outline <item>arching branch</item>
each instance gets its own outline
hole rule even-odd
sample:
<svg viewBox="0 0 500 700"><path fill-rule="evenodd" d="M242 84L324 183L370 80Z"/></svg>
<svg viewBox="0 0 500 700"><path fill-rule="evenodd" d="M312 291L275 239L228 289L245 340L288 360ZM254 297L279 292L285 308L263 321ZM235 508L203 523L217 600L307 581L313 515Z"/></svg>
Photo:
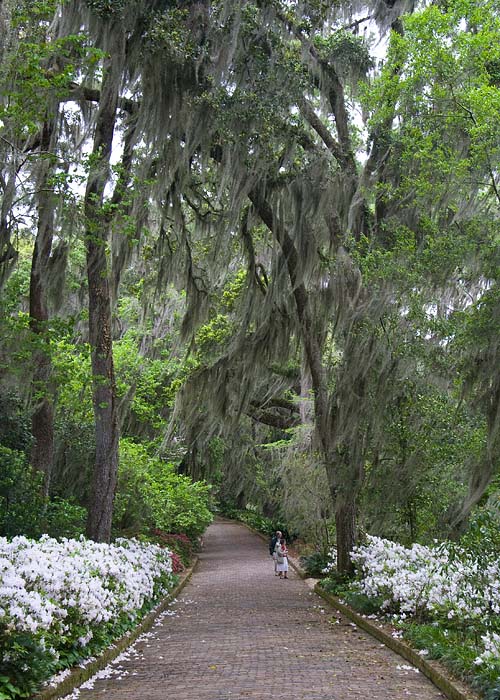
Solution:
<svg viewBox="0 0 500 700"><path fill-rule="evenodd" d="M285 430L296 426L300 424L300 416L284 416L278 413L274 413L270 411L258 410L253 410L250 408L245 412L249 417L258 422L278 429Z"/></svg>
<svg viewBox="0 0 500 700"><path fill-rule="evenodd" d="M335 158L341 165L346 166L348 162L344 153L339 143L331 134L325 125L317 115L311 103L305 98L300 105L300 110L305 119L319 136L323 142Z"/></svg>

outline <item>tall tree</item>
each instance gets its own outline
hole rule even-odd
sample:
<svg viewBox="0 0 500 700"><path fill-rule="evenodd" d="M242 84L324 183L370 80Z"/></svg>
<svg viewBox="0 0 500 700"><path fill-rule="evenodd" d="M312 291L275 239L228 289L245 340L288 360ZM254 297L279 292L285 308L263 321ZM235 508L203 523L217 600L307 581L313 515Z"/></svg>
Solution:
<svg viewBox="0 0 500 700"><path fill-rule="evenodd" d="M103 72L92 153L84 200L85 232L89 302L89 340L91 348L96 447L94 473L87 528L88 536L98 541L109 541L111 534L111 525L118 466L118 433L115 378L113 356L113 332L109 269L107 255L109 231L103 207L105 189L109 179L109 167L120 93L125 47L125 38L122 25L112 17L102 19L109 37L109 44L105 47L108 53L103 62Z"/></svg>
<svg viewBox="0 0 500 700"><path fill-rule="evenodd" d="M53 147L56 117L51 115L43 123L40 144L41 155L40 170L37 185L38 194L37 223L37 234L34 246L30 280L30 323L32 331L37 339L33 362L34 367L32 380L34 400L32 419L32 433L34 440L31 461L33 467L44 474L44 486L43 491L46 498L49 493L51 472L53 463L54 441L54 419L53 398L51 388L51 358L49 345L48 326L49 317L47 292L54 227L54 197L50 183L50 176L53 171L53 156L51 152Z"/></svg>
<svg viewBox="0 0 500 700"><path fill-rule="evenodd" d="M6 98L2 108L5 132L4 146L9 146L9 154L5 161L5 174L2 203L6 253L3 280L9 272L8 261L16 258L12 250L10 227L18 220L20 211L34 215L36 232L31 265L29 303L32 355L31 398L32 446L31 461L33 468L44 474L44 495L48 496L53 458L54 430L53 395L49 319L49 289L58 285L51 281L65 264L64 255L56 256L60 264L56 265L52 255L58 197L54 183L57 166L58 106L60 91L70 79L74 68L65 69L61 64L63 56L71 51L65 41L56 42L50 22L56 3L48 3L32 8L21 2L14 6L8 2L3 11L8 17L2 75ZM21 189L16 186L16 180L24 180L25 184Z"/></svg>
<svg viewBox="0 0 500 700"><path fill-rule="evenodd" d="M467 129L466 152L456 101L447 99L453 92L433 93L423 67L430 56L421 39L431 15L444 33L462 35L471 7L431 8L414 21L401 21L397 8L386 6L382 20L392 26L389 58L374 91L365 162L356 161L355 121L348 102L356 93L356 81L372 67L366 44L355 34L356 22L345 28L333 17L328 37L320 33L326 19L310 5L303 5L298 15L275 4L272 9L257 5L238 20L238 47L254 46L239 63L236 57L231 82L222 86L216 100L206 98L221 138L211 151L232 206L241 211L249 197L254 215L264 223L274 240L268 266L264 305L245 305L244 330L239 336L254 364L257 352L250 338L266 337L265 329L284 313L295 323L287 325L301 341L313 389L315 426L336 507L339 568L350 569L350 552L355 540L356 497L361 486L371 438L384 404L397 385L399 357L389 351L383 317L395 314L404 329L404 304L413 284L432 287L436 282L419 266L420 278L396 276L392 279L367 275L375 255L404 259L403 239L413 240L424 255L429 244L471 216L458 201L463 196L480 208L486 203L470 179L447 177L451 160L462 174L467 155L486 152L470 145L471 129ZM434 65L437 77L460 84L460 72L443 70L450 62L453 51L444 43ZM254 374L250 368L241 369L242 345L235 340L225 359L235 358L240 368L234 375L240 391ZM255 277L255 239L262 231L245 224L245 250L248 255L249 280ZM495 188L495 175L484 156L473 159L477 181ZM342 359L329 374L326 358L327 342L335 342ZM229 380L219 357L210 380ZM443 143L449 163L428 145ZM488 31L492 30L490 8L485 8ZM481 75L483 58L470 70ZM412 30L407 40L403 27L407 22ZM251 394L244 391L240 397L244 404ZM220 398L220 406L232 406L230 401ZM438 103L442 111L434 115Z"/></svg>

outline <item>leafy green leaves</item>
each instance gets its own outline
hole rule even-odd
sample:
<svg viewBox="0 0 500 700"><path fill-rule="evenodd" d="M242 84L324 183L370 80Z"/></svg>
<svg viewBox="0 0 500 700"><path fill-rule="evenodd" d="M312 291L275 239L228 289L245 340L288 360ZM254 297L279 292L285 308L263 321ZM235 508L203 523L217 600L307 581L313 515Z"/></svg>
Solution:
<svg viewBox="0 0 500 700"><path fill-rule="evenodd" d="M209 508L210 486L201 482L193 482L190 478L175 473L174 465L149 454L145 446L122 439L120 447L120 457L119 480L115 511L115 521L123 528L140 530L149 527L155 527L170 533L184 533L195 540L213 519Z"/></svg>

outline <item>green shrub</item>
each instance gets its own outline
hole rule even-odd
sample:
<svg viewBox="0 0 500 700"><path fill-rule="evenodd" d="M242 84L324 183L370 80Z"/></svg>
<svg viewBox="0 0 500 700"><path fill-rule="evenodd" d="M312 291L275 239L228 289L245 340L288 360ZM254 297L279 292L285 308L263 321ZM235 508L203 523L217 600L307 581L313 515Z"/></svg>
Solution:
<svg viewBox="0 0 500 700"><path fill-rule="evenodd" d="M21 534L30 537L37 537L41 532L41 525L44 508L44 502L41 494L42 490L43 474L34 474L24 453L0 445L0 535L10 537Z"/></svg>
<svg viewBox="0 0 500 700"><path fill-rule="evenodd" d="M319 578L323 577L324 575L323 571L329 562L329 557L320 552L317 551L310 554L300 557L300 565L309 576Z"/></svg>
<svg viewBox="0 0 500 700"><path fill-rule="evenodd" d="M334 571L327 575L329 576L320 582L321 587L327 592L337 596L342 596L343 598L350 593L350 586L352 583L352 576L346 573Z"/></svg>
<svg viewBox="0 0 500 700"><path fill-rule="evenodd" d="M280 529L283 532L280 527L275 527L275 523L269 518L252 509L248 508L239 512L239 519L260 532L266 534L271 535L276 529Z"/></svg>
<svg viewBox="0 0 500 700"><path fill-rule="evenodd" d="M466 533L462 537L460 541L460 546L465 548L472 553L477 560L481 562L486 563L490 561L492 557L496 559L500 558L500 517L498 513L490 511L484 508L478 508L472 513Z"/></svg>
<svg viewBox="0 0 500 700"><path fill-rule="evenodd" d="M370 615L379 613L384 600L382 598L370 597L360 592L349 590L341 591L339 593L345 602L361 614Z"/></svg>
<svg viewBox="0 0 500 700"><path fill-rule="evenodd" d="M418 649L427 649L429 659L440 659L458 675L471 681L474 674L481 670L473 663L480 651L475 636L465 634L456 630L446 628L437 624L423 624L408 622L402 625L404 638Z"/></svg>
<svg viewBox="0 0 500 700"><path fill-rule="evenodd" d="M210 486L202 482L193 482L189 477L173 474L173 466L170 464L170 472L164 468L150 474L146 498L152 512L155 524L161 529L175 533L183 533L192 539L199 537L213 520L213 516L208 506L210 495Z"/></svg>
<svg viewBox="0 0 500 700"><path fill-rule="evenodd" d="M0 627L0 699L5 699L22 697L27 698L39 689L40 683L52 675L56 665L54 656L41 640L26 632L13 631L8 633Z"/></svg>
<svg viewBox="0 0 500 700"><path fill-rule="evenodd" d="M76 538L85 533L87 510L81 506L69 500L56 497L48 503L46 513L46 532L52 537L59 537Z"/></svg>
<svg viewBox="0 0 500 700"><path fill-rule="evenodd" d="M497 679L495 679L494 684L485 694L485 700L500 700L500 680L497 680L500 675L500 666L497 673Z"/></svg>
<svg viewBox="0 0 500 700"><path fill-rule="evenodd" d="M157 528L169 533L183 533L193 540L201 535L213 518L209 507L210 499L210 486L203 482L193 482L189 477L176 474L174 465L149 454L145 446L128 440L122 440L120 444L120 467L114 517L115 527L120 530L135 534Z"/></svg>
<svg viewBox="0 0 500 700"><path fill-rule="evenodd" d="M19 452L28 453L32 442L31 427L30 417L24 408L21 399L14 392L8 391L2 391L0 398L0 445Z"/></svg>
<svg viewBox="0 0 500 700"><path fill-rule="evenodd" d="M269 518L261 514L256 506L248 503L244 510L236 508L233 504L221 503L219 506L220 514L226 517L243 522L258 531L269 536L273 534L278 530L282 532L287 542L290 543L296 538L296 534L292 532L288 529L287 525L280 521Z"/></svg>

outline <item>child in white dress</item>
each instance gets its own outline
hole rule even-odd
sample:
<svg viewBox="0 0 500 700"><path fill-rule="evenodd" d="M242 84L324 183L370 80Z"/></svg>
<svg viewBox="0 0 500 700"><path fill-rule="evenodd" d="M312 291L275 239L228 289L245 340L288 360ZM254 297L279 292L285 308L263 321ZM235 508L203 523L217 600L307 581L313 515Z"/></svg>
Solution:
<svg viewBox="0 0 500 700"><path fill-rule="evenodd" d="M279 545L276 550L276 555L277 569L280 579L287 579L288 565L288 552L285 539L281 537Z"/></svg>

